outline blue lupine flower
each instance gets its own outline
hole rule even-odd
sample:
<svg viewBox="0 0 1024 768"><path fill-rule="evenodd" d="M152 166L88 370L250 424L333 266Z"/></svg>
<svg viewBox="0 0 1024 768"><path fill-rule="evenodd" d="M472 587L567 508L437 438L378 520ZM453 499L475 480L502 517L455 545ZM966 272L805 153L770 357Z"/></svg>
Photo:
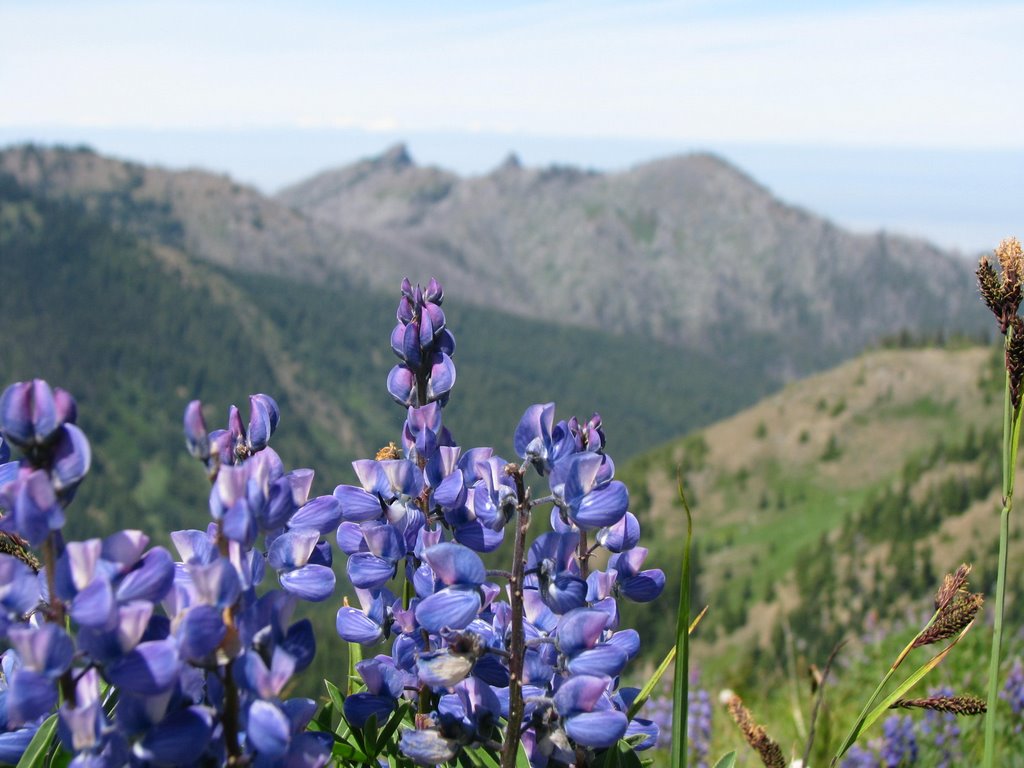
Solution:
<svg viewBox="0 0 1024 768"><path fill-rule="evenodd" d="M372 659L365 660L357 664L356 668L366 685L367 691L349 695L344 702L345 719L356 728L363 728L371 716L376 716L378 725L383 724L398 705L398 698L402 695L406 680L406 675L396 667L392 659L385 656L378 656Z"/></svg>
<svg viewBox="0 0 1024 768"><path fill-rule="evenodd" d="M588 584L579 576L579 569L575 559L580 537L577 532L547 532L538 537L530 547L527 558L527 569L537 573L529 578L525 586L537 588L542 599L555 614L563 614L575 608L584 607Z"/></svg>
<svg viewBox="0 0 1024 768"><path fill-rule="evenodd" d="M568 679L554 695L556 709L563 719L565 732L575 742L587 747L604 748L612 746L625 734L628 724L625 714L613 708L607 696L609 686L611 682L610 678L579 674Z"/></svg>
<svg viewBox="0 0 1024 768"><path fill-rule="evenodd" d="M1019 734L1024 730L1024 685L1024 664L1018 656L1014 661L1003 688L999 696L1007 701L1014 716L1014 733Z"/></svg>
<svg viewBox="0 0 1024 768"><path fill-rule="evenodd" d="M640 570L646 558L648 550L642 547L636 547L630 550L613 555L609 560L608 567L609 571L617 571L616 587L619 592L635 602L648 602L657 598L664 589L665 581L664 573L659 569Z"/></svg>
<svg viewBox="0 0 1024 768"><path fill-rule="evenodd" d="M881 764L887 768L896 768L902 765L912 765L917 762L918 752L918 746L912 718L907 716L892 715L883 722L883 742L880 754Z"/></svg>
<svg viewBox="0 0 1024 768"><path fill-rule="evenodd" d="M609 478L610 469L606 457L595 453L584 452L574 455L567 464L563 494L566 511L571 521L584 530L592 530L613 526L623 518L628 508L628 493L624 484Z"/></svg>

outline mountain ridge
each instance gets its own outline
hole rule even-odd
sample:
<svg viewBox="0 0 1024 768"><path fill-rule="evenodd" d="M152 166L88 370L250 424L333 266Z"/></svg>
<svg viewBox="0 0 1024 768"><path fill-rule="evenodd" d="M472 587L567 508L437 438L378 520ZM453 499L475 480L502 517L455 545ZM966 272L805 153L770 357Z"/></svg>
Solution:
<svg viewBox="0 0 1024 768"><path fill-rule="evenodd" d="M723 159L709 154L684 155L648 162L614 174L562 167L528 168L511 161L482 176L460 177L441 169L416 165L402 144L379 156L315 175L269 198L226 177L197 171L173 172L107 159L94 153L28 146L0 151L0 169L39 194L82 198L140 233L172 244L215 264L318 283L388 290L406 275L434 276L470 302L519 315L621 335L641 335L675 346L729 355L764 349L760 364L773 378L790 379L834 363L883 336L905 330L921 333L933 328L973 332L982 327L983 313L974 305L972 265L925 242L882 234L853 235L824 219L774 198L769 190Z"/></svg>

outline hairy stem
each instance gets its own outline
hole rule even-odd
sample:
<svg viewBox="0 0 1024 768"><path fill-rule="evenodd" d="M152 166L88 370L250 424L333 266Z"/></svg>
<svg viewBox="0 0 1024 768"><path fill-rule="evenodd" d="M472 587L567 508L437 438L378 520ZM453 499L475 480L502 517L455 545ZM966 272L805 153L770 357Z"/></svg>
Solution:
<svg viewBox="0 0 1024 768"><path fill-rule="evenodd" d="M517 470L514 474L519 502L517 508L512 572L509 580L511 611L511 635L509 649L509 716L501 753L501 768L514 768L518 750L520 725L523 715L522 679L525 651L523 588L525 565L525 548L530 519L530 502L524 486L522 472Z"/></svg>
<svg viewBox="0 0 1024 768"><path fill-rule="evenodd" d="M65 617L64 604L57 596L55 574L57 555L56 551L57 545L55 533L51 531L48 535L44 544L44 557L48 592L49 602L49 617L52 622L61 627L65 626ZM75 685L71 670L69 669L60 676L59 685L61 696L72 707L76 707L76 698Z"/></svg>

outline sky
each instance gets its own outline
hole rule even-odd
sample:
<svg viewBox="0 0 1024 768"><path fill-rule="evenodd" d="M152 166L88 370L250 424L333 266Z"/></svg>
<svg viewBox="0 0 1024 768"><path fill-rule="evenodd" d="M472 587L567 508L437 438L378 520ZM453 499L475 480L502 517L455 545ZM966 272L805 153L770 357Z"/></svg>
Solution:
<svg viewBox="0 0 1024 768"><path fill-rule="evenodd" d="M468 173L483 173L513 149L528 163L564 162L611 170L673 152L707 149L728 156L785 197L855 227L903 229L967 249L981 246L1004 213L1015 209L998 190L1024 183L1024 68L1020 63L1024 2L737 0L547 1L491 3L465 1L353 3L324 0L201 2L0 0L0 142L31 140L91 143L102 151L175 166L198 165L230 173L270 191L319 169L378 152L394 141L407 140L417 160ZM900 207L909 178L942 211L930 217ZM963 225L950 221L950 211L964 210Z"/></svg>

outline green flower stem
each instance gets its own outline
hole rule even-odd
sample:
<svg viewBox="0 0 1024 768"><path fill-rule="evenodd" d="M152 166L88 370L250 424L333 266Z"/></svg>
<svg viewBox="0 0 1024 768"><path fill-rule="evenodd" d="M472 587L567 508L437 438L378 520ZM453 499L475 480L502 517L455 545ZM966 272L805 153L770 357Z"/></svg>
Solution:
<svg viewBox="0 0 1024 768"><path fill-rule="evenodd" d="M686 513L687 529L681 571L679 607L677 619L676 646L676 661L674 670L671 768L682 768L686 765L688 698L688 680L691 566L692 526L692 515L683 490L681 472L678 483L678 493Z"/></svg>
<svg viewBox="0 0 1024 768"><path fill-rule="evenodd" d="M1003 503L1000 515L1000 535L993 637L988 676L987 707L985 719L983 768L993 768L995 759L995 732L996 714L999 702L999 681L1008 554L1009 520L1012 507L1016 464L1021 422L1021 406L1014 408L1011 401L1009 374L1007 374L1004 402L1002 463L1003 469ZM1013 331L1011 326L1007 333L1006 343L1008 348Z"/></svg>

